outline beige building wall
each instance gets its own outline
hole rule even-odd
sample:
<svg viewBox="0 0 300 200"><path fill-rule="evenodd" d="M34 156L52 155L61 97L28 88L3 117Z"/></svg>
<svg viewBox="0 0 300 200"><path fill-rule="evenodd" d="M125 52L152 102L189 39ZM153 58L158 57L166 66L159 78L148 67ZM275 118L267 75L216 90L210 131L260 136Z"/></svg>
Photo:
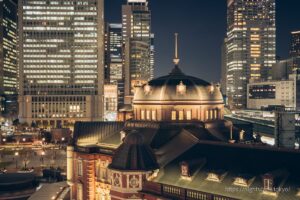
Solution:
<svg viewBox="0 0 300 200"><path fill-rule="evenodd" d="M295 83L297 83L293 80L289 80L285 81L269 81L265 82L253 83L248 84L247 91L247 108L250 109L261 109L261 107L267 107L270 105L278 105L287 107L295 109L296 107L296 87ZM264 98L258 99L251 99L249 96L249 89L251 86L255 86L256 85L274 85L276 89L275 90L275 98L273 99Z"/></svg>

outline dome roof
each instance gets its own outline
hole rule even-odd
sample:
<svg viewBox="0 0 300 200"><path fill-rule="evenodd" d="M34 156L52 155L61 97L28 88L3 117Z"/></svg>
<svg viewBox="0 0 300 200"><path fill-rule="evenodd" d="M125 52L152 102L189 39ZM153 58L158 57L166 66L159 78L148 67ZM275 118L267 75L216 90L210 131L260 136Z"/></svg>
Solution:
<svg viewBox="0 0 300 200"><path fill-rule="evenodd" d="M207 103L208 101L214 103L223 103L223 98L221 93L218 87L211 84L201 79L191 76L185 75L176 65L169 75L157 78L152 80L147 84L141 87L137 88L135 94L133 102L138 103L150 101L157 101L161 102L166 101L175 101L180 103L180 101L186 102L187 101L193 101Z"/></svg>
<svg viewBox="0 0 300 200"><path fill-rule="evenodd" d="M156 158L151 148L148 144L146 144L144 140L144 136L140 133L136 131L132 131L126 136L124 141L122 145L117 149L110 165L111 170L112 169L130 171L149 171L160 168L159 167Z"/></svg>

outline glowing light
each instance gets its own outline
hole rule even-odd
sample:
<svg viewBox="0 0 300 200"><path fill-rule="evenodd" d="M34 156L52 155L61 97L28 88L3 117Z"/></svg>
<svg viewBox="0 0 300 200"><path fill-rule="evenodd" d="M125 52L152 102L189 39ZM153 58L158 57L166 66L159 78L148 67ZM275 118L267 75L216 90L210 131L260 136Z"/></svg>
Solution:
<svg viewBox="0 0 300 200"><path fill-rule="evenodd" d="M177 93L181 95L184 95L186 92L186 84L185 86L181 80L178 86L177 84Z"/></svg>

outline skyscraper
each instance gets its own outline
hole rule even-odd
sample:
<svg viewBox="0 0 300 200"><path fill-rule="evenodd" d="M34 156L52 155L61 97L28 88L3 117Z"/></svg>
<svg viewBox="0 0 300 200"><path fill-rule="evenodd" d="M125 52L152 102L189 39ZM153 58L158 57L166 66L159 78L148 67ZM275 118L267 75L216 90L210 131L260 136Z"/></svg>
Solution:
<svg viewBox="0 0 300 200"><path fill-rule="evenodd" d="M106 25L105 54L105 64L106 84L104 87L104 106L105 120L116 120L117 111L124 103L124 90L123 55L123 51L122 28L122 24L116 24L110 23Z"/></svg>
<svg viewBox="0 0 300 200"><path fill-rule="evenodd" d="M106 58L105 64L107 65L108 73L108 78L110 83L114 83L117 84L117 82L122 80L123 79L122 58L122 54L123 50L122 45L123 47L122 34L122 24L107 24L106 29Z"/></svg>
<svg viewBox="0 0 300 200"><path fill-rule="evenodd" d="M222 64L221 69L221 91L223 95L227 95L227 38L225 38L223 44L222 43L221 54L221 66Z"/></svg>
<svg viewBox="0 0 300 200"><path fill-rule="evenodd" d="M63 0L50 1L44 0L20 0L19 19L20 31L19 35L20 39L20 80L19 113L21 121L42 123L45 126L60 126L64 124L68 124L78 120L83 121L99 120L103 118L104 52L103 42L104 36L104 19L103 14L104 0L87 0L83 1L71 0L67 1Z"/></svg>
<svg viewBox="0 0 300 200"><path fill-rule="evenodd" d="M155 35L153 32L151 35L151 39L150 54L150 79L152 80L154 78L154 74L155 60L155 45L154 43L155 39Z"/></svg>
<svg viewBox="0 0 300 200"><path fill-rule="evenodd" d="M13 116L17 114L17 108L18 110L17 101L17 77L18 75L17 58L17 7L16 3L12 0L4 0L0 2L0 55L0 97L2 101L0 111L3 114L7 114Z"/></svg>
<svg viewBox="0 0 300 200"><path fill-rule="evenodd" d="M247 84L251 80L266 80L270 78L270 74L269 72L272 66L276 61L276 31L275 8L275 0L228 0L227 19L227 73L227 89L229 104L234 108L246 108L246 100Z"/></svg>
<svg viewBox="0 0 300 200"><path fill-rule="evenodd" d="M290 57L295 57L300 56L300 31L293 31L295 32L291 32L292 39L291 44L290 53Z"/></svg>
<svg viewBox="0 0 300 200"><path fill-rule="evenodd" d="M123 42L125 46L124 51L125 88L126 104L129 104L132 95L134 91L134 87L145 83L151 79L153 75L153 71L151 61L151 13L148 4L148 0L128 0L126 5L122 5L122 16L123 38Z"/></svg>

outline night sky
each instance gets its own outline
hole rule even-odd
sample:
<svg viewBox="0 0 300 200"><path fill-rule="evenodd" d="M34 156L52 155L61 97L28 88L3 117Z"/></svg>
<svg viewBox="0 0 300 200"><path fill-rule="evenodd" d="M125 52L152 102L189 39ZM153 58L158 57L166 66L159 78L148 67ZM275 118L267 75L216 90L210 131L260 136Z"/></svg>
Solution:
<svg viewBox="0 0 300 200"><path fill-rule="evenodd" d="M150 0L150 7L152 11L152 29L155 34L156 61L155 68L155 76L160 76L169 73L173 66L172 62L174 49L174 31L179 33L180 60L181 58L180 66L186 74L190 74L209 81L218 82L220 78L221 64L221 47L226 31L226 0ZM277 0L277 55L286 58L288 54L290 42L290 32L296 30L300 30L300 0ZM107 22L117 23L121 23L121 4L127 2L124 0L105 0L105 16Z"/></svg>

